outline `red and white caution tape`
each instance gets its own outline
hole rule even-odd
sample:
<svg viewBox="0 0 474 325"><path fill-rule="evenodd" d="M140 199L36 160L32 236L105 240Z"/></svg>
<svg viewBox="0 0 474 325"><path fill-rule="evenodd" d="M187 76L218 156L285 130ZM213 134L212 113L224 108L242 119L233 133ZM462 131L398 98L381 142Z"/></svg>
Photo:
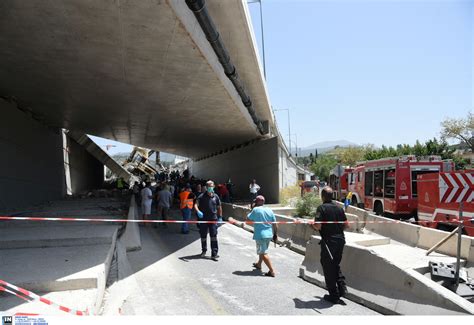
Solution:
<svg viewBox="0 0 474 325"><path fill-rule="evenodd" d="M25 297L7 289L1 286L0 287L0 291L6 292L16 296L28 302L31 301ZM15 316L39 316L39 314L26 313L22 312L18 312L13 315Z"/></svg>
<svg viewBox="0 0 474 325"><path fill-rule="evenodd" d="M19 298L20 298L28 302L31 301L31 300L23 296L18 294L18 293L11 291L1 286L0 287L0 291L6 292L16 296Z"/></svg>
<svg viewBox="0 0 474 325"><path fill-rule="evenodd" d="M0 216L0 220L12 220L35 221L58 221L81 222L98 222L133 223L174 223L181 224L185 223L192 224L226 224L224 223L234 224L239 221L232 218L232 221L216 221L194 220L190 220L186 221L182 220L151 220L107 219L74 218L69 218L29 217ZM349 224L354 223L377 224L392 224L407 223L406 221L398 220L374 220L360 221L356 220L340 221L315 221L307 219L297 219L293 221L258 222L254 221L241 221L247 224L310 224L308 225L317 224L342 224L347 223ZM442 222L457 223L469 223L469 220L450 219L452 220ZM438 221L430 221L434 223Z"/></svg>
<svg viewBox="0 0 474 325"><path fill-rule="evenodd" d="M24 300L29 301L39 301L45 304L55 307L64 312L75 315L80 316L88 315L88 311L80 311L65 307L55 303L48 299L42 297L22 288L16 286L5 281L0 279L0 291L4 291L14 295ZM13 290L20 292L23 295L21 295L12 291Z"/></svg>

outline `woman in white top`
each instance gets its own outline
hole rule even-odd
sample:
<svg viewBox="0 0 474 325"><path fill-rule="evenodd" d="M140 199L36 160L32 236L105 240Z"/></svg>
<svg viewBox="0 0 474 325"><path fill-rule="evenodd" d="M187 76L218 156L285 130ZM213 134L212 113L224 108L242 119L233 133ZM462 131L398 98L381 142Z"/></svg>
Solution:
<svg viewBox="0 0 474 325"><path fill-rule="evenodd" d="M142 203L141 205L143 217L143 220L147 220L151 213L151 209L153 196L152 192L150 188L151 184L147 181L146 186L146 187L141 190L141 199Z"/></svg>

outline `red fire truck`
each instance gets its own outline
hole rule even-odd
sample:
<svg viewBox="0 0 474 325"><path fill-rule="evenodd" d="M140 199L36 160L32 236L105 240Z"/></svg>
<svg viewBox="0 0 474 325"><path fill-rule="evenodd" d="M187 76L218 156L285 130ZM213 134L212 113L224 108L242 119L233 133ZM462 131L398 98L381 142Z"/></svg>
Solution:
<svg viewBox="0 0 474 325"><path fill-rule="evenodd" d="M461 171L433 174L418 175L417 181L418 185L419 200L418 205L418 213L419 223L427 227L438 228L445 230L451 230L459 224L456 220L459 216L462 202L462 209L464 232L470 236L474 236L474 225L470 222L474 217L474 170Z"/></svg>
<svg viewBox="0 0 474 325"><path fill-rule="evenodd" d="M349 178L349 191L353 192L352 199L352 204L373 211L378 215L389 214L406 220L414 216L417 221L418 196L417 183L419 175L428 174L450 171L454 170L454 163L450 160L443 161L439 156L432 156L420 158L411 155L394 158L388 158L361 163L354 170Z"/></svg>
<svg viewBox="0 0 474 325"><path fill-rule="evenodd" d="M349 167L341 167L343 171L340 179L337 175L338 173L337 169L337 165L330 173L329 178L329 185L334 191L334 199L342 202L347 195L349 191L349 178L353 171L353 168ZM339 197L339 180L341 187L341 197Z"/></svg>

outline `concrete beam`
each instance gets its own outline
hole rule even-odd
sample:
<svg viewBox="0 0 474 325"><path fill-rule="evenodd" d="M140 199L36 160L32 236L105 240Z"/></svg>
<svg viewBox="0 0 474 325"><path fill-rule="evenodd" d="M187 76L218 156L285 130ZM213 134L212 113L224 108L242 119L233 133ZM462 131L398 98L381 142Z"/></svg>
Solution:
<svg viewBox="0 0 474 325"><path fill-rule="evenodd" d="M99 146L87 135L82 133L76 132L68 132L69 137L79 144L91 155L104 166L107 166L113 173L119 177L123 178L128 184L132 184L136 178L124 168L117 162L106 152Z"/></svg>
<svg viewBox="0 0 474 325"><path fill-rule="evenodd" d="M68 157L69 175L71 183L71 194L76 194L82 192L102 188L104 180L104 164L87 151L85 147L77 142L72 137L66 137L67 141L67 151Z"/></svg>

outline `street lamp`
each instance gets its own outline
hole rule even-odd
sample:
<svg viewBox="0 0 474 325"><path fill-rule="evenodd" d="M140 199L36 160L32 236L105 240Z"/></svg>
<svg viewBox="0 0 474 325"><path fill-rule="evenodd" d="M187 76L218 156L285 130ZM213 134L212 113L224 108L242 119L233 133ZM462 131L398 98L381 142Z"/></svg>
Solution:
<svg viewBox="0 0 474 325"><path fill-rule="evenodd" d="M272 111L275 111L273 112L283 111L287 111L288 115L288 137L289 153L291 157L291 142L290 133L291 135L290 126L290 113L289 109L277 109Z"/></svg>
<svg viewBox="0 0 474 325"><path fill-rule="evenodd" d="M290 135L290 136L294 136L295 137L295 141L292 142L294 143L296 148L295 151L296 156L298 156L298 147L297 138L297 134L295 133Z"/></svg>
<svg viewBox="0 0 474 325"><path fill-rule="evenodd" d="M247 1L248 4L253 3L259 3L260 7L260 15L261 33L262 45L263 63L263 70L265 79L266 81L266 76L265 57L265 53L264 34L263 19L263 15L262 0L251 0Z"/></svg>

